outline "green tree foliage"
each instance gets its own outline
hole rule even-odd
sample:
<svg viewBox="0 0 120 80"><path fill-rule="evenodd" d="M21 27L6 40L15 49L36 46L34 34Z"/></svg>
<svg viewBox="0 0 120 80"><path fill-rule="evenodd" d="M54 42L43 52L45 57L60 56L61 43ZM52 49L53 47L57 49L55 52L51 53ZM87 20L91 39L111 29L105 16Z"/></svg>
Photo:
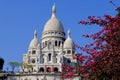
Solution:
<svg viewBox="0 0 120 80"><path fill-rule="evenodd" d="M24 68L28 68L29 69L33 68L32 65L26 64L28 63L23 63Z"/></svg>
<svg viewBox="0 0 120 80"><path fill-rule="evenodd" d="M104 17L100 17L90 16L89 15L88 20L86 20L80 21L80 24L89 25L97 25L103 28L99 31L99 32L91 34L85 34L84 36L88 38L93 39L93 40L94 41L89 44L85 45L85 47L83 47L76 45L76 47L80 49L89 55L78 54L74 57L77 61L81 62L81 64L76 66L79 67L76 70L79 75L88 78L85 80L120 80L120 8L119 6L116 10L118 11L118 14L112 17L113 16L108 15L104 15ZM72 74L69 73L74 72L74 68L73 70L70 66L63 65L64 69L63 67L64 76L68 78L69 78L74 75Z"/></svg>
<svg viewBox="0 0 120 80"><path fill-rule="evenodd" d="M13 73L15 68L15 67L19 67L20 65L20 63L18 62L10 62L8 63L11 67Z"/></svg>
<svg viewBox="0 0 120 80"><path fill-rule="evenodd" d="M32 70L33 66L27 63L25 63L21 62L20 65L23 72L24 72L24 69L31 70Z"/></svg>
<svg viewBox="0 0 120 80"><path fill-rule="evenodd" d="M0 72L3 68L4 62L4 59L0 58Z"/></svg>

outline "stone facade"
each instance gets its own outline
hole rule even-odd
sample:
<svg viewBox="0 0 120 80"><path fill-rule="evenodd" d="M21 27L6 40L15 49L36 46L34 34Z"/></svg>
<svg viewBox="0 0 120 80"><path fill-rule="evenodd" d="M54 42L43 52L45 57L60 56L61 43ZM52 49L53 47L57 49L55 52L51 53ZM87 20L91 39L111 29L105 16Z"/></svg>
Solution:
<svg viewBox="0 0 120 80"><path fill-rule="evenodd" d="M41 42L37 37L37 31L35 30L33 39L31 41L29 46L28 51L23 57L23 63L27 64L32 66L32 68L25 67L25 65L22 66L20 70L21 72L25 72L27 73L11 75L8 76L8 80L44 80L43 78L47 78L45 80L60 80L62 69L62 63L63 63L67 64L71 66L75 66L76 62L77 61L73 59L73 57L75 53L75 45L71 37L70 36L70 30L68 30L68 36L66 39L65 35L64 28L62 24L58 19L56 16L56 8L54 4L52 8L52 13L51 17L46 23L44 27L44 29L42 35ZM79 79L78 75L71 79L73 80L77 80Z"/></svg>
<svg viewBox="0 0 120 80"><path fill-rule="evenodd" d="M46 73L48 74L40 73L34 73L30 74L19 74L9 75L7 80L84 80L86 79L81 79L81 77L78 77L76 74L73 78L67 79L61 78L60 74L58 73Z"/></svg>
<svg viewBox="0 0 120 80"><path fill-rule="evenodd" d="M56 14L56 9L55 5L53 5L52 10L52 14L51 18L47 21L44 27L44 29L42 34L41 43L37 37L37 33L35 29L34 36L34 37L31 41L29 46L28 51L25 55L24 53L23 59L23 63L26 63L33 66L32 71L41 72L61 72L62 70L62 64L63 62L68 64L70 65L74 65L75 59L74 61L73 56L75 53L75 46L73 41L70 36L70 30L68 30L68 37L66 40L65 35L65 34L63 26L61 22L57 19ZM26 72L28 70L23 66L23 68Z"/></svg>

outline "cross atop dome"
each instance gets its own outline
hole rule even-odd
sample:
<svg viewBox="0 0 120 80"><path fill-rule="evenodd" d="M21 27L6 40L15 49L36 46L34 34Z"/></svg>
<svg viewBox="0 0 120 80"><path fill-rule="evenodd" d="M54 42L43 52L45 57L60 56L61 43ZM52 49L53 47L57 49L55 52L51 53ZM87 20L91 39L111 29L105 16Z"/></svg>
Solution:
<svg viewBox="0 0 120 80"><path fill-rule="evenodd" d="M56 15L56 9L55 2L52 8L52 17L55 17Z"/></svg>

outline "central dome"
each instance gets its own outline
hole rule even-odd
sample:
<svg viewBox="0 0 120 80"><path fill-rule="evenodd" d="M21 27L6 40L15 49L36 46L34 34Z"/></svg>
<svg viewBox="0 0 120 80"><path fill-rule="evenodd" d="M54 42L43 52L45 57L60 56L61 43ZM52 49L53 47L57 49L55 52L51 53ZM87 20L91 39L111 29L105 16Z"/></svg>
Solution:
<svg viewBox="0 0 120 80"><path fill-rule="evenodd" d="M44 27L44 28L43 32L50 31L59 31L64 32L64 29L62 23L57 19L56 14L56 9L55 5L53 5L52 10L52 14L51 18L47 21Z"/></svg>
<svg viewBox="0 0 120 80"><path fill-rule="evenodd" d="M44 29L44 33L46 31L62 31L63 32L64 31L62 23L55 17L51 17L47 22L45 25Z"/></svg>

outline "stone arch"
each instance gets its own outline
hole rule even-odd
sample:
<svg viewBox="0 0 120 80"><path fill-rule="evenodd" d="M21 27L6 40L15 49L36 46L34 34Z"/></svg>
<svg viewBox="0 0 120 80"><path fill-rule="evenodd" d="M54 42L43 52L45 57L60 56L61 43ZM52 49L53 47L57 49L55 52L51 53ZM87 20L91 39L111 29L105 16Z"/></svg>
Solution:
<svg viewBox="0 0 120 80"><path fill-rule="evenodd" d="M56 66L54 69L54 72L58 72L58 68Z"/></svg>
<svg viewBox="0 0 120 80"><path fill-rule="evenodd" d="M39 70L39 72L44 72L44 68L42 66Z"/></svg>
<svg viewBox="0 0 120 80"><path fill-rule="evenodd" d="M51 68L49 67L47 67L47 72L51 72Z"/></svg>

